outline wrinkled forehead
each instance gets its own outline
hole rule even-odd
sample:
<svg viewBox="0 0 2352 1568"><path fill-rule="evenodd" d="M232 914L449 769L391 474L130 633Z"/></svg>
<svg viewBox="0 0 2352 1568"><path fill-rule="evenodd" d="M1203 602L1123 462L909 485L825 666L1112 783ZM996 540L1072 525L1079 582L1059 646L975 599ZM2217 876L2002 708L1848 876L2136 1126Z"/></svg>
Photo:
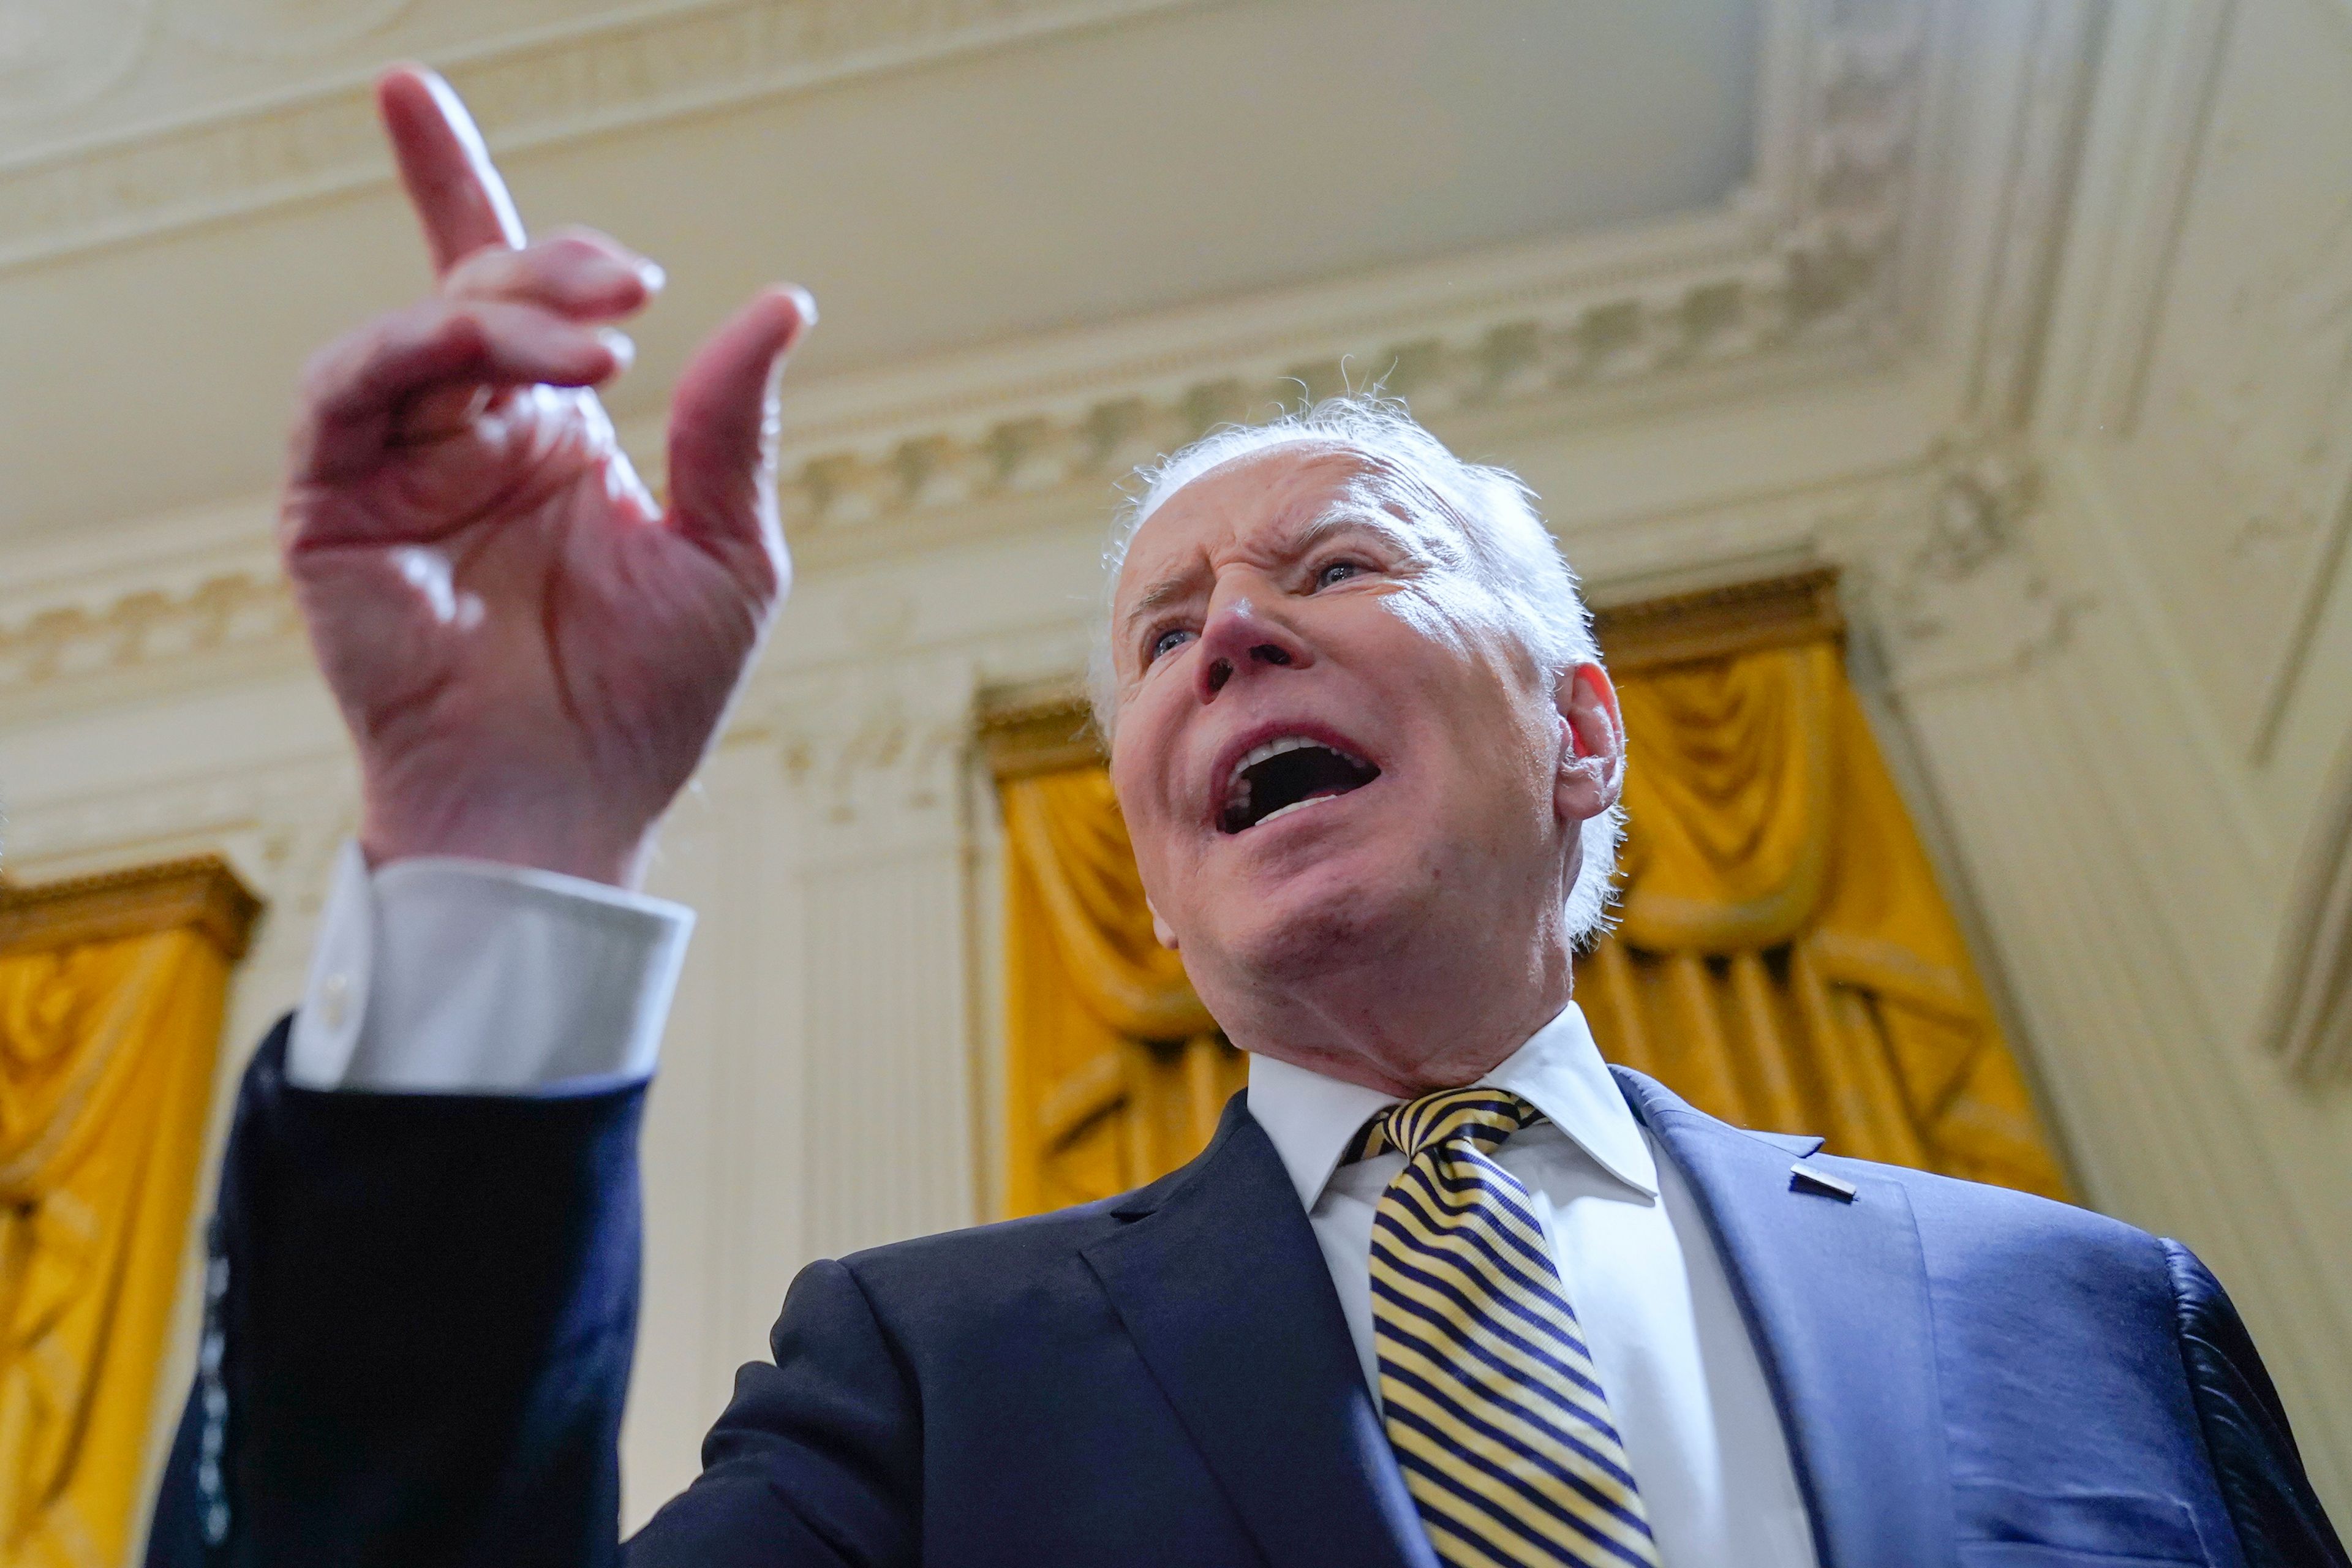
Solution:
<svg viewBox="0 0 2352 1568"><path fill-rule="evenodd" d="M1144 580L1230 545L1298 530L1334 513L1355 511L1392 523L1437 553L1452 554L1462 531L1449 506L1418 477L1370 451L1325 437L1291 438L1246 451L1185 478L1152 498L1129 540L1121 563L1114 601L1123 605Z"/></svg>

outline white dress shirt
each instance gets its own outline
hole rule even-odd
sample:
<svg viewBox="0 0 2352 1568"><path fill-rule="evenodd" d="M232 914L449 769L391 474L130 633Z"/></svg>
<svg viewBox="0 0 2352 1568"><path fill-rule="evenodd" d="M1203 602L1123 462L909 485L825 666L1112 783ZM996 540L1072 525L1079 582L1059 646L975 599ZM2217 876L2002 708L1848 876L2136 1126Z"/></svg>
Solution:
<svg viewBox="0 0 2352 1568"><path fill-rule="evenodd" d="M1529 1193L1614 1416L1665 1568L1813 1568L1818 1561L1789 1450L1764 1374L1703 1216L1678 1171L1659 1158L1599 1054L1580 1008L1572 1004L1478 1083L1521 1096L1549 1119L1510 1136L1495 1157ZM1370 1265L1374 1213L1381 1194L1404 1165L1395 1152L1343 1167L1339 1159L1364 1122L1396 1098L1260 1055L1250 1058L1249 1107L1279 1154L1320 1245L1369 1386L1379 1399Z"/></svg>
<svg viewBox="0 0 2352 1568"><path fill-rule="evenodd" d="M285 1075L299 1087L324 1089L523 1093L650 1077L694 920L686 907L557 873L467 859L425 857L371 870L356 843L347 843L339 855L305 992L289 1043Z"/></svg>
<svg viewBox="0 0 2352 1568"><path fill-rule="evenodd" d="M1634 1120L1573 1004L1480 1082L1523 1096L1549 1119L1509 1138L1496 1157L1529 1192L1609 1399L1665 1568L1814 1568L1818 1562L1788 1449L1762 1371L1701 1214L1686 1186ZM692 923L687 908L561 875L466 859L416 859L371 871L352 844L341 853L285 1067L289 1081L309 1089L533 1093L649 1076ZM1369 1254L1375 1205L1403 1162L1394 1152L1341 1168L1339 1156L1362 1123L1393 1098L1264 1057L1250 1058L1250 1107L1281 1157L1323 1253L1368 1384L1378 1399Z"/></svg>

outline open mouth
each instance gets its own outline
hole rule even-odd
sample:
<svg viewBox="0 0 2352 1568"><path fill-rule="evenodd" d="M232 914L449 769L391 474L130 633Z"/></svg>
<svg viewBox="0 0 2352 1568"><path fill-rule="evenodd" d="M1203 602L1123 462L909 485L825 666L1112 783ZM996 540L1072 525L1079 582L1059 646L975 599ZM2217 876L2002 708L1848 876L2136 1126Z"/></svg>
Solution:
<svg viewBox="0 0 2352 1568"><path fill-rule="evenodd" d="M1352 792L1380 776L1378 766L1318 742L1295 736L1268 741L1246 752L1233 770L1220 816L1220 827L1227 834L1240 833L1285 814Z"/></svg>

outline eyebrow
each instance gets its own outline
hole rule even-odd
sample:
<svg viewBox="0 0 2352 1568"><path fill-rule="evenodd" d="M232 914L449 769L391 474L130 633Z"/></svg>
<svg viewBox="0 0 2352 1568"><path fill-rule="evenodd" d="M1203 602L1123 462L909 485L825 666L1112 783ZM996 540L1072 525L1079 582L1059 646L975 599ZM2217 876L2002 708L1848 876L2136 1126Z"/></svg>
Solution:
<svg viewBox="0 0 2352 1568"><path fill-rule="evenodd" d="M1137 623L1169 604L1182 597L1192 590L1198 574L1197 567L1188 567L1161 577L1146 587L1122 618L1120 625L1122 635L1130 635Z"/></svg>
<svg viewBox="0 0 2352 1568"><path fill-rule="evenodd" d="M1303 556L1336 534L1359 530L1375 534L1412 559L1421 560L1426 553L1399 520L1381 509L1344 504L1326 510L1283 540L1288 552Z"/></svg>
<svg viewBox="0 0 2352 1568"><path fill-rule="evenodd" d="M1305 556L1327 540L1344 531L1360 531L1376 534L1413 561L1425 561L1427 552L1399 521L1382 510L1342 503L1324 511L1279 540L1285 554ZM1193 591L1201 573L1196 563L1157 579L1145 588L1119 621L1121 637L1131 636L1137 622Z"/></svg>

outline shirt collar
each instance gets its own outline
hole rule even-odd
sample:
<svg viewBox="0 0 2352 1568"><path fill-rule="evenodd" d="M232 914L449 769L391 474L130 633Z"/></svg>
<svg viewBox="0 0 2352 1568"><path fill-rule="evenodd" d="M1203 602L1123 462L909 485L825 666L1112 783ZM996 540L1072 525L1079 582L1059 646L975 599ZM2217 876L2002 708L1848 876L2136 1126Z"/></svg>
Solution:
<svg viewBox="0 0 2352 1568"><path fill-rule="evenodd" d="M1646 1195L1657 1195L1656 1164L1647 1142L1593 1041L1581 1010L1572 1002L1477 1084L1510 1091L1528 1100L1610 1174ZM1398 1101L1397 1097L1255 1053L1249 1060L1249 1109L1271 1140L1306 1209L1312 1211L1353 1136L1375 1112Z"/></svg>

